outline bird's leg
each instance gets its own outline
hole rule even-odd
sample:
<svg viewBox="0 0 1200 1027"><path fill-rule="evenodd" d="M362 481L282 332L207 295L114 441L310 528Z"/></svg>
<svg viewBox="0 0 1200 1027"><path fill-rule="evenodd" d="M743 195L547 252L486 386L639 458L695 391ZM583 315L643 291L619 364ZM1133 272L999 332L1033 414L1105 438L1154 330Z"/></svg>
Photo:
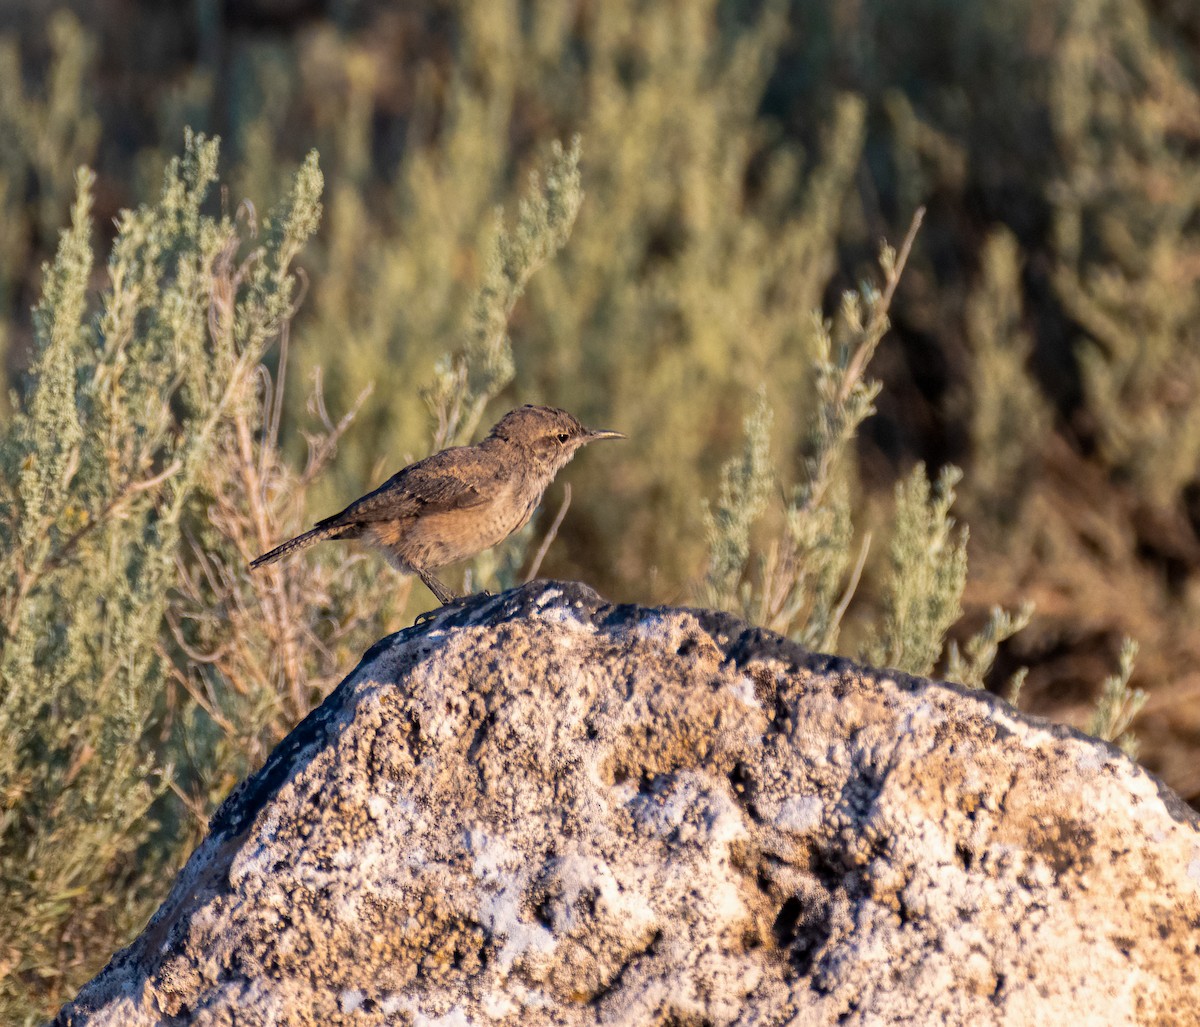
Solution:
<svg viewBox="0 0 1200 1027"><path fill-rule="evenodd" d="M435 596L443 606L454 602L460 598L438 580L432 573L422 570L417 570L417 574L425 585Z"/></svg>
<svg viewBox="0 0 1200 1027"><path fill-rule="evenodd" d="M417 574L426 586L435 596L441 605L437 608L426 611L418 615L414 622L414 626L423 624L434 619L447 606L459 606L466 602L470 597L460 597L450 590L431 573L426 571L416 570Z"/></svg>

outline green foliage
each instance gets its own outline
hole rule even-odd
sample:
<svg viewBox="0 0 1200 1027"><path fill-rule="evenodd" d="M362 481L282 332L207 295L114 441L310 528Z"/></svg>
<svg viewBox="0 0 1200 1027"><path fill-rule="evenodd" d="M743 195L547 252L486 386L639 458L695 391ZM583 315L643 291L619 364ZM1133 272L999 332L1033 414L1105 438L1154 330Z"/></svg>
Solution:
<svg viewBox="0 0 1200 1027"><path fill-rule="evenodd" d="M566 404L629 434L624 459L607 458L605 516L592 515L588 526L600 547L619 556L606 573L627 581L638 581L649 558L667 595L694 582L705 555L702 513L695 497L711 494L721 471L715 454L732 449L738 397L763 386L787 454L804 424L801 411L813 389L812 360L819 342L808 320L832 271L828 250L864 135L864 108L852 97L839 99L818 150L804 163L795 152L775 152L765 168L763 190L749 202L742 193L757 144L753 110L763 81L767 25L754 25L729 56L706 33L682 43L682 55L658 51L672 36L656 9L647 36L631 28L621 41L636 53L646 47L647 73L626 86L608 67L594 88L612 109L599 105L583 130L591 153L614 154L613 166L587 185L589 200L563 259L530 290L530 328L517 352L519 371ZM685 105L698 116L681 117L672 77L687 76L675 90L698 94ZM702 20L687 18L684 31L700 33ZM604 51L605 59L619 64L621 52ZM671 64L679 57L690 62L683 70Z"/></svg>
<svg viewBox="0 0 1200 1027"><path fill-rule="evenodd" d="M886 283L882 293L865 283L857 293L844 293L838 319L831 324L815 313L811 319L814 347L814 404L807 428L807 451L800 481L793 487L784 514L784 527L781 537L768 550L763 563L758 619L779 631L790 633L805 645L826 651L835 647L844 613L854 590L870 540L865 538L859 564L846 591L842 593L842 578L850 559L853 530L845 475L852 442L861 423L872 414L880 383L865 379L866 368L888 328L888 310L924 213L918 210L899 255L886 243L881 250L880 265Z"/></svg>
<svg viewBox="0 0 1200 1027"><path fill-rule="evenodd" d="M1011 677L1004 693L1004 697L1012 706L1017 707L1019 704L1021 692L1028 675L1028 667L1021 667Z"/></svg>
<svg viewBox="0 0 1200 1027"><path fill-rule="evenodd" d="M944 467L932 489L920 463L897 487L894 531L890 550L889 573L884 586L882 620L875 639L863 655L871 663L922 675L930 675L943 649L945 634L961 614L960 599L967 579L966 527L956 532L949 511L955 499L954 487L962 477L957 468Z"/></svg>
<svg viewBox="0 0 1200 1027"><path fill-rule="evenodd" d="M995 661L1000 645L1028 625L1033 615L1033 605L1027 602L1015 614L994 606L987 621L981 630L966 641L961 649L956 642L950 642L946 655L945 678L975 688L985 688L985 680ZM1022 668L1011 678L1006 693L1006 698L1015 705L1026 673Z"/></svg>
<svg viewBox="0 0 1200 1027"><path fill-rule="evenodd" d="M217 143L189 135L185 157L168 166L160 202L121 215L98 317L89 315L91 172L80 172L71 228L64 233L35 316L37 351L24 392L0 440L0 534L13 541L0 555L0 788L6 814L0 825L0 877L7 965L0 1002L7 1013L62 988L61 969L88 960L145 915L170 848L149 847L160 826L148 813L171 773L168 761L154 754L147 733L155 718L170 657L162 640L184 525L203 508L203 481L212 471L220 427L251 393L262 356L291 311L295 280L289 264L317 223L321 178L314 158L304 165L285 208L272 218L267 241L228 274L239 240L233 221L200 212L216 173Z"/></svg>
<svg viewBox="0 0 1200 1027"><path fill-rule="evenodd" d="M973 460L971 471L972 495L980 507L991 511L995 519L1009 526L1020 505L1020 498L1030 485L1037 455L1052 422L1047 404L1027 370L1033 342L1022 322L1019 246L1014 236L1005 229L997 229L988 237L982 255L981 282L967 302L966 327L971 353L970 423Z"/></svg>
<svg viewBox="0 0 1200 1027"><path fill-rule="evenodd" d="M1119 657L1118 672L1106 678L1087 729L1089 733L1107 741L1116 742L1129 756L1136 758L1138 750L1138 741L1128 729L1147 701L1147 694L1140 689L1128 687L1138 651L1138 644L1128 637L1124 642Z"/></svg>
<svg viewBox="0 0 1200 1027"><path fill-rule="evenodd" d="M853 532L849 503L838 479L858 428L873 412L880 385L865 378L866 368L888 328L887 313L924 214L918 211L899 254L885 244L879 260L886 284L882 292L864 284L858 293L845 293L836 326L814 317L816 401L809 423L809 449L800 483L793 487L784 512L783 529L760 560L760 576L748 581L753 529L763 515L776 474L769 461L771 412L761 394L755 412L746 420L744 453L724 464L717 506L705 515L710 552L708 573L698 598L707 605L732 609L823 651L834 649L843 617L857 586L871 538L864 539L859 561L847 584L843 580L850 560ZM867 630L872 638L867 650L870 661L929 675L942 655L947 632L961 614L960 601L966 581L966 528L955 536L949 512L962 473L955 467L944 467L932 495L921 464L897 489L889 575L882 591L882 617ZM1033 606L1026 603L1016 615L995 607L984 628L960 649L953 641L946 650L948 678L981 688L1001 645L1029 622ZM1010 683L1014 700L1023 676Z"/></svg>
<svg viewBox="0 0 1200 1027"><path fill-rule="evenodd" d="M488 404L514 380L515 368L507 322L534 273L566 244L583 199L580 183L580 142L577 136L568 152L557 142L553 143L544 188L537 173L531 174L528 194L520 202L516 223L511 231L505 231L499 212L484 279L472 305L471 322L464 353L438 363L433 384L426 392L426 400L435 413L438 425L434 438L434 450L472 442Z"/></svg>
<svg viewBox="0 0 1200 1027"><path fill-rule="evenodd" d="M778 534L758 557L758 574L751 574L752 532L765 510L777 473L770 465L769 442L772 414L762 391L755 413L746 420L744 453L724 465L716 509L706 514L710 566L699 598L706 604L730 609L817 648L832 650L865 558L869 538L849 586L843 591L842 577L849 563L853 530L844 477L851 443L861 423L873 412L880 385L864 377L867 365L888 328L887 311L920 223L919 211L899 255L885 244L879 261L887 283L882 293L865 283L858 292L844 294L837 321L825 321L817 311L809 317L814 400L807 426L807 451L799 483L790 486Z"/></svg>
<svg viewBox="0 0 1200 1027"><path fill-rule="evenodd" d="M49 242L55 237L71 199L74 169L92 157L100 131L99 119L88 103L86 78L92 67L94 47L75 17L66 11L57 11L46 26L52 53L49 70L42 90L28 90L24 82L21 55L14 38L0 36L0 310L12 311L27 264L38 239ZM0 319L0 359L8 356L13 327L7 317ZM31 179L36 185L37 204L26 204L26 186ZM7 389L0 389L0 413L7 410Z"/></svg>
<svg viewBox="0 0 1200 1027"><path fill-rule="evenodd" d="M711 553L710 564L699 598L701 604L714 608L735 609L748 616L750 603L749 585L740 582L751 553L751 531L766 507L774 477L770 461L770 437L772 413L761 391L754 409L744 421L745 443L742 454L726 463L722 469L719 493L715 506L705 510L705 525Z"/></svg>
<svg viewBox="0 0 1200 1027"><path fill-rule="evenodd" d="M1132 478L1154 503L1164 507L1195 477L1200 455L1200 295L1195 286L1200 250L1200 171L1194 157L1200 137L1200 86L1192 66L1157 40L1154 25L1141 4L1088 0L1071 5L1050 87L1055 141L1066 162L1061 176L1053 183L1055 266L1054 282L1059 298L1084 330L1079 359L1102 453L1112 467ZM1129 88L1114 89L1114 74L1131 83Z"/></svg>
<svg viewBox="0 0 1200 1027"><path fill-rule="evenodd" d="M38 197L37 228L49 238L55 233L72 194L73 170L93 155L100 133L100 120L88 101L88 78L93 71L95 45L73 14L61 9L50 17L45 27L52 54L49 71L43 90L30 92L24 85L19 51L12 37L0 40L0 142L0 179L8 188L19 189L27 171L36 177ZM14 206L21 199L13 195Z"/></svg>

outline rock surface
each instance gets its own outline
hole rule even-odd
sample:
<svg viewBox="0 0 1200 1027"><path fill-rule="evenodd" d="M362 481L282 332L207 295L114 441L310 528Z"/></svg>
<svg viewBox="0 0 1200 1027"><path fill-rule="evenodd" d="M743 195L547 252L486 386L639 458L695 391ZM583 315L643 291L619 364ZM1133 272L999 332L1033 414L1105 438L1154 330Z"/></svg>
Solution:
<svg viewBox="0 0 1200 1027"><path fill-rule="evenodd" d="M993 696L815 655L722 614L609 605L583 586L540 582L457 609L384 640L224 803L148 928L59 1014L57 1024L409 1024L427 1027L503 1024L1098 1024L1195 1022L1200 1003L1200 833L1195 813L1114 747L1018 713Z"/></svg>

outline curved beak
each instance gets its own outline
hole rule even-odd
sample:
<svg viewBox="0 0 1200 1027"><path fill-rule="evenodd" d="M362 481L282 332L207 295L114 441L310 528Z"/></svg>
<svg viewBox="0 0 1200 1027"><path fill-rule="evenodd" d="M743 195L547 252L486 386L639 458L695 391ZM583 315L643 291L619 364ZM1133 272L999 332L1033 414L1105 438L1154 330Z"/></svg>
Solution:
<svg viewBox="0 0 1200 1027"><path fill-rule="evenodd" d="M611 430L602 430L588 429L584 441L589 442L606 439L625 439L626 437L623 433Z"/></svg>

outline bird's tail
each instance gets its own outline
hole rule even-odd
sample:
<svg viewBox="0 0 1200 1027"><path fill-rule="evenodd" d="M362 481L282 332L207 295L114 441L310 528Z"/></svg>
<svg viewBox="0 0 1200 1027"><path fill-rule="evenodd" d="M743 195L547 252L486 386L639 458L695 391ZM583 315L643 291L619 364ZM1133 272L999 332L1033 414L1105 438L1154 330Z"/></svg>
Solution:
<svg viewBox="0 0 1200 1027"><path fill-rule="evenodd" d="M251 569L255 569L271 563L292 552L306 548L321 541L342 537L346 529L346 525L330 526L322 526L318 525L253 560L250 564Z"/></svg>

